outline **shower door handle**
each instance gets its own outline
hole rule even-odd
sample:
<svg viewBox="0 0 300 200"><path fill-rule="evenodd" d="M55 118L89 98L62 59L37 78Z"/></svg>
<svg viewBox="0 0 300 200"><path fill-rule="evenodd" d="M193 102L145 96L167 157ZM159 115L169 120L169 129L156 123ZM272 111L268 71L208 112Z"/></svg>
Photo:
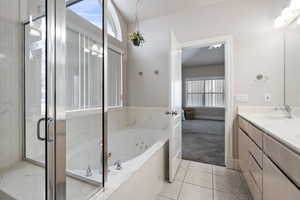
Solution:
<svg viewBox="0 0 300 200"><path fill-rule="evenodd" d="M168 115L172 115L172 111L166 111L165 114Z"/></svg>
<svg viewBox="0 0 300 200"><path fill-rule="evenodd" d="M40 118L37 123L37 136L38 140L45 141L46 139L46 137L42 137L40 131L40 125L42 121L45 121L46 123L46 118ZM48 122L51 122L54 121L50 118L48 118ZM48 125L49 127L49 124Z"/></svg>
<svg viewBox="0 0 300 200"><path fill-rule="evenodd" d="M175 116L179 114L175 111L168 111L164 113L167 115Z"/></svg>
<svg viewBox="0 0 300 200"><path fill-rule="evenodd" d="M46 120L46 118L40 118L37 123L37 136L38 140L44 141L47 139L43 137L41 137L40 132L40 126L41 122Z"/></svg>

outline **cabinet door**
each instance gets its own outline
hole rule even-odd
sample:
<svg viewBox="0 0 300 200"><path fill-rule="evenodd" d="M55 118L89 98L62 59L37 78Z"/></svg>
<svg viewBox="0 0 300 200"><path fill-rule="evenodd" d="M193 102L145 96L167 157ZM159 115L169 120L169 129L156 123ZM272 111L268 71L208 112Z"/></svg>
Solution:
<svg viewBox="0 0 300 200"><path fill-rule="evenodd" d="M241 170L243 173L247 173L248 171L247 166L248 168L248 144L247 140L248 141L247 137L244 132L240 129L239 130L239 163Z"/></svg>
<svg viewBox="0 0 300 200"><path fill-rule="evenodd" d="M300 198L300 191L273 163L270 159L265 156L264 155L263 162L264 167L263 172L263 199L266 200L284 199L285 200L299 200Z"/></svg>

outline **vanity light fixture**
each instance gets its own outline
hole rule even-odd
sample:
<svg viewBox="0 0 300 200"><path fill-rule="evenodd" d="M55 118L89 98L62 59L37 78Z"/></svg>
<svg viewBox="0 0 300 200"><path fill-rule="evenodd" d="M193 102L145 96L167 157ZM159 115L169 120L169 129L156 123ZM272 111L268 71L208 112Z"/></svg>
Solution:
<svg viewBox="0 0 300 200"><path fill-rule="evenodd" d="M276 28L280 28L288 25L291 23L300 16L300 0L291 0L290 5L282 10L281 15L275 19L274 23L274 27Z"/></svg>

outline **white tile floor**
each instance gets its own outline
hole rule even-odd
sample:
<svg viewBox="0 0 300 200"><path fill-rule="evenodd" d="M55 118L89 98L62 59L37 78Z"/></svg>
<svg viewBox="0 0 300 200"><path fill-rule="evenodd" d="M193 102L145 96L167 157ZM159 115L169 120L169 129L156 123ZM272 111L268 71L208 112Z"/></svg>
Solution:
<svg viewBox="0 0 300 200"><path fill-rule="evenodd" d="M173 184L166 183L157 200L251 200L247 186L244 179L240 173L236 171L227 169L223 167L189 161L183 160L179 169L176 176L176 180Z"/></svg>

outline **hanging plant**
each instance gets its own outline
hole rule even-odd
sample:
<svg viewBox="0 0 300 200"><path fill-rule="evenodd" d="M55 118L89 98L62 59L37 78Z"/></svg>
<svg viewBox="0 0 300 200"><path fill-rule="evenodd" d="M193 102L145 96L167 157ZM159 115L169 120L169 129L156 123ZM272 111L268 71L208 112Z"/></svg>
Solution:
<svg viewBox="0 0 300 200"><path fill-rule="evenodd" d="M139 31L135 31L137 32L134 32L130 34L129 35L129 39L133 44L133 45L138 47L142 45L145 41L143 36Z"/></svg>
<svg viewBox="0 0 300 200"><path fill-rule="evenodd" d="M137 0L136 5L136 10L135 23L135 27L136 31L132 33L129 34L129 39L132 43L133 45L137 47L142 46L145 42L145 41L144 37L140 31L139 23L138 12L138 5L140 1L141 0Z"/></svg>

